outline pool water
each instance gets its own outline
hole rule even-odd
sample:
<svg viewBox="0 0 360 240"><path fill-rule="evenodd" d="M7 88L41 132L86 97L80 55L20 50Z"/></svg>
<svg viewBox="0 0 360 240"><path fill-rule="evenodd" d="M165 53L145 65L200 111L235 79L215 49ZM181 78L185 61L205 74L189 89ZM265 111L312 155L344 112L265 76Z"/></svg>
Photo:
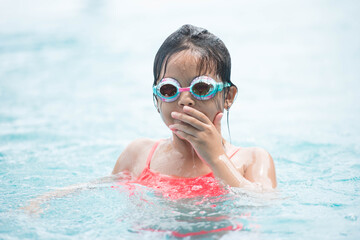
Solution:
<svg viewBox="0 0 360 240"><path fill-rule="evenodd" d="M174 239L178 238L201 239L360 239L360 234L360 84L360 22L358 1L264 1L229 1L221 4L217 1L113 1L37 1L28 2L20 1L2 1L0 13L0 239ZM238 146L259 146L269 150L275 162L278 184L277 191L269 193L256 193L234 188L228 194L219 197L170 200L149 189L136 184L132 190L115 181L94 185L61 198L55 198L43 204L42 214L30 215L21 209L33 198L61 187L92 181L110 174L117 158L129 142L140 137L159 139L171 136L152 103L152 61L159 46L170 33L185 23L203 26L220 37L228 47L232 57L232 79L239 89L236 102L230 111L230 130L232 143ZM226 119L223 119L223 135L228 138Z"/></svg>

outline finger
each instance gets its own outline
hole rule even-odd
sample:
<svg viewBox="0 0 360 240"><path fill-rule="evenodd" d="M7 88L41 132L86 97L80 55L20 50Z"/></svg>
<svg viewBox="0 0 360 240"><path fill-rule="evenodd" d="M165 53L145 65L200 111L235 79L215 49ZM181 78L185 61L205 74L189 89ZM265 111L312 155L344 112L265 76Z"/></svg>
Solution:
<svg viewBox="0 0 360 240"><path fill-rule="evenodd" d="M223 114L224 113L220 112L215 116L214 121L213 123L218 132L221 133L221 120L223 116Z"/></svg>
<svg viewBox="0 0 360 240"><path fill-rule="evenodd" d="M192 116L189 115L176 112L172 112L171 115L173 118L181 121L199 130L204 130L204 123L200 121Z"/></svg>
<svg viewBox="0 0 360 240"><path fill-rule="evenodd" d="M177 135L180 139L184 139L188 141L188 142L192 144L193 139L194 140L193 136L186 133L182 131L176 130L173 131L175 135Z"/></svg>
<svg viewBox="0 0 360 240"><path fill-rule="evenodd" d="M182 124L172 124L174 125L169 125L169 128L172 130L176 131L180 131L193 136L196 137L196 136L199 131L199 130L187 124L186 125Z"/></svg>
<svg viewBox="0 0 360 240"><path fill-rule="evenodd" d="M188 106L184 106L183 109L184 112L189 115L194 117L200 121L206 124L210 124L211 122L207 116L203 113L194 108Z"/></svg>

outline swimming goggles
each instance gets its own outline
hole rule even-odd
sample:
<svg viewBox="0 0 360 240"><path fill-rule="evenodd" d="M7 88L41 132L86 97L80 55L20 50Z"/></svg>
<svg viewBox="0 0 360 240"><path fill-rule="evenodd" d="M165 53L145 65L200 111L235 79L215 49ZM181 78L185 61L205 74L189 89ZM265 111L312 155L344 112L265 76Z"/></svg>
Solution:
<svg viewBox="0 0 360 240"><path fill-rule="evenodd" d="M182 89L178 81L172 78L164 78L160 81L158 85L153 86L153 93L160 98L163 102L172 102L176 100L179 96L181 92L190 92L196 99L201 100L206 100L210 99L215 96L216 93L222 91L224 87L230 87L232 84L228 83L217 82L213 79L207 76L199 76L194 79L191 83L189 87L183 88Z"/></svg>

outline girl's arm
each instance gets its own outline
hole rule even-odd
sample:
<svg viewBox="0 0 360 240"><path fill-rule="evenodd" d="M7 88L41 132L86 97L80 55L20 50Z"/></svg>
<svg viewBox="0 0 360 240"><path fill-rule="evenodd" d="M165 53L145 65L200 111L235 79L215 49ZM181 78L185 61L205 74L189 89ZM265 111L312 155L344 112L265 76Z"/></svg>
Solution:
<svg viewBox="0 0 360 240"><path fill-rule="evenodd" d="M151 140L147 139L138 139L129 144L121 154L118 159L115 165L111 176L104 177L87 183L82 183L60 188L54 191L49 192L29 201L27 205L21 208L32 214L39 214L45 210L40 207L51 199L64 197L73 193L88 189L91 189L102 183L109 183L119 179L120 178L129 179L134 173L136 176L137 169L142 169L137 162L138 156L149 150L149 147L151 147Z"/></svg>
<svg viewBox="0 0 360 240"><path fill-rule="evenodd" d="M260 150L256 150L253 155L252 163L249 164L244 175L239 172L231 160L227 156L223 147L221 132L221 123L222 113L218 113L212 123L205 114L191 107L185 106L183 108L183 113L175 112L171 113L173 118L182 122L168 126L175 134L191 143L198 156L210 166L213 171L215 176L221 179L227 184L233 187L238 187L249 188L257 190L270 189L276 187L275 171L273 161L269 154L260 153Z"/></svg>
<svg viewBox="0 0 360 240"><path fill-rule="evenodd" d="M250 153L251 151L251 162L245 170L244 177L250 181L261 184L263 189L272 189L276 188L277 184L276 178L276 174L274 162L271 156L268 152L263 149L259 148L251 148Z"/></svg>
<svg viewBox="0 0 360 240"><path fill-rule="evenodd" d="M269 153L264 150L260 148L253 148L248 151L251 151L251 155L250 164L247 166L243 175L239 172L233 163L225 154L220 156L216 161L214 161L211 167L215 175L222 179L231 186L236 187L241 187L260 191L267 190L271 190L275 188L277 184L274 163Z"/></svg>
<svg viewBox="0 0 360 240"><path fill-rule="evenodd" d="M30 200L26 206L25 206L21 208L31 214L39 214L43 212L45 210L40 206L43 204L55 198L59 198L64 197L70 194L81 191L82 190L95 188L97 185L105 183L109 183L114 181L119 178L117 177L119 176L112 175L110 176L105 177L86 183L84 183L76 184L58 189L44 194L34 199Z"/></svg>

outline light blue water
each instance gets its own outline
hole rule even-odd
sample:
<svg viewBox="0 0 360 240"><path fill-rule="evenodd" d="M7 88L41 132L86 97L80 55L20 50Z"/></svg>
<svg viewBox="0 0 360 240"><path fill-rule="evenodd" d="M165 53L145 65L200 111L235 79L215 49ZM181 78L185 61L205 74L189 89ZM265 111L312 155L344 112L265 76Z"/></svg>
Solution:
<svg viewBox="0 0 360 240"><path fill-rule="evenodd" d="M100 2L80 1L1 1L0 13L0 239L7 239L91 239L95 238L150 239L172 239L171 231L193 232L243 224L244 230L209 234L201 237L212 239L360 239L360 107L358 103L360 99L360 25L358 1L229 1L222 3L215 1L138 1L124 2L114 1ZM271 153L275 161L279 187L276 193L258 194L237 190L222 199L207 199L197 205L201 198L174 202L161 198L148 189L139 188L132 196L123 188L111 188L115 183L102 184L63 198L53 199L43 206L46 211L38 217L29 216L19 209L31 199L56 188L89 181L110 174L118 156L127 144L138 137L163 138L170 136L153 106L151 89L152 79L152 63L155 53L165 37L186 22L205 27L223 39L231 52L233 64L232 78L239 89L238 98L230 113L230 126L233 143L239 146L262 146ZM168 230L155 232L142 229Z"/></svg>

